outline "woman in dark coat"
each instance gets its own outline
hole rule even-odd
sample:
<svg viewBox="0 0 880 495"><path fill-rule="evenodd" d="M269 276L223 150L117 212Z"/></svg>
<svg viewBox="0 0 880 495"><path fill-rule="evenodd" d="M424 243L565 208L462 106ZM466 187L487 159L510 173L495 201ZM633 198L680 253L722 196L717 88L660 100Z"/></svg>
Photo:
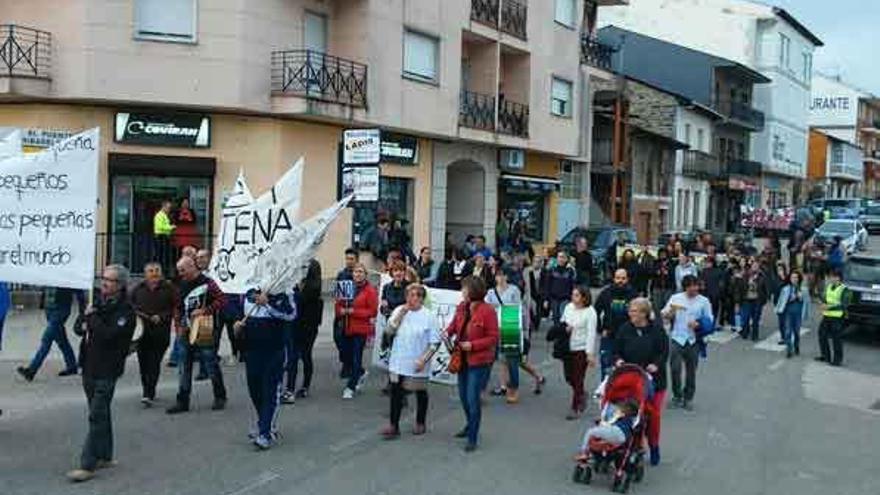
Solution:
<svg viewBox="0 0 880 495"><path fill-rule="evenodd" d="M659 447L661 416L664 405L667 377L666 366L668 354L668 338L662 327L656 322L651 320L652 309L650 301L645 298L636 298L630 302L628 311L629 319L616 333L614 343L614 361L617 366L626 363L638 365L653 377L654 394L648 405L647 437L650 449L651 465L657 465L660 460L660 451Z"/></svg>

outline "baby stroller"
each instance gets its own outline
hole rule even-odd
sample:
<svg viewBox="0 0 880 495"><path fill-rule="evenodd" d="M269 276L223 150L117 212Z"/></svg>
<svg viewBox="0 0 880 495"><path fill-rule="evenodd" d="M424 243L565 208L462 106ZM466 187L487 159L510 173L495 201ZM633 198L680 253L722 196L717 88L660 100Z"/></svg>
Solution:
<svg viewBox="0 0 880 495"><path fill-rule="evenodd" d="M650 376L638 365L626 364L615 369L607 379L600 401L601 417L605 417L613 404L631 400L638 404L638 411L632 418L632 433L620 446L590 438L587 449L577 456L573 479L575 483L590 484L595 473L611 473L613 477L612 491L626 494L632 482L641 482L645 472L645 462L644 441L646 426L646 405L653 392L653 386Z"/></svg>

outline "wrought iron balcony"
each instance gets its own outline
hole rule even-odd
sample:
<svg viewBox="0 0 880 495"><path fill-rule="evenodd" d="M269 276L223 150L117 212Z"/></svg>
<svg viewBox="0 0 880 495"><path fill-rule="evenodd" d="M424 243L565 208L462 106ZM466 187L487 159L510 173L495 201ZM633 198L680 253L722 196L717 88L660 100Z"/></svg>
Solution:
<svg viewBox="0 0 880 495"><path fill-rule="evenodd" d="M521 104L506 100L501 100L499 103L497 129L498 133L508 134L521 137L528 137L529 131L529 109L528 105Z"/></svg>
<svg viewBox="0 0 880 495"><path fill-rule="evenodd" d="M495 97L468 91L462 91L460 97L460 105L459 124L464 127L490 131L495 131Z"/></svg>
<svg viewBox="0 0 880 495"><path fill-rule="evenodd" d="M611 70L612 62L612 57L615 51L614 47L602 43L595 39L585 35L581 39L581 62L587 65L607 70Z"/></svg>
<svg viewBox="0 0 880 495"><path fill-rule="evenodd" d="M527 40L527 6L518 0L503 0L501 7L501 21L500 30L511 35L523 40Z"/></svg>
<svg viewBox="0 0 880 495"><path fill-rule="evenodd" d="M735 158L729 160L726 165L727 171L730 175L736 175L754 177L759 177L762 171L762 163L745 159Z"/></svg>
<svg viewBox="0 0 880 495"><path fill-rule="evenodd" d="M500 0L471 0L471 19L478 22L488 25L497 29L499 25L499 14Z"/></svg>
<svg viewBox="0 0 880 495"><path fill-rule="evenodd" d="M682 175L705 180L718 179L725 176L723 167L718 157L710 154L695 150L685 150L682 171Z"/></svg>
<svg viewBox="0 0 880 495"><path fill-rule="evenodd" d="M765 121L765 117L764 113L751 107L749 104L740 102L726 98L716 101L716 110L738 125L745 127L756 132L760 132L764 129Z"/></svg>
<svg viewBox="0 0 880 495"><path fill-rule="evenodd" d="M294 95L325 102L337 103L354 107L367 107L367 65L312 50L298 49L296 50L274 51L272 55L271 67L272 73L271 81L273 93L283 95Z"/></svg>
<svg viewBox="0 0 880 495"><path fill-rule="evenodd" d="M21 77L45 79L50 79L51 45L51 33L13 24L1 24L0 29L0 77Z"/></svg>

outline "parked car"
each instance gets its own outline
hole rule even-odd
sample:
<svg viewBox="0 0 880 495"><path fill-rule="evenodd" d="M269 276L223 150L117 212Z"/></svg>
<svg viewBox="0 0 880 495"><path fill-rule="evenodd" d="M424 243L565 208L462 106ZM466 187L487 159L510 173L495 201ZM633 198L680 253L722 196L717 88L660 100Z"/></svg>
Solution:
<svg viewBox="0 0 880 495"><path fill-rule="evenodd" d="M859 219L866 229L871 234L880 233L880 202L873 201L868 203L864 211L860 216Z"/></svg>
<svg viewBox="0 0 880 495"><path fill-rule="evenodd" d="M557 243L557 248L573 251L575 246L575 240L579 237L586 237L593 262L593 272L590 277L594 284L601 285L605 283L606 265L605 257L608 249L615 239L621 239L624 243L637 244L637 234L633 229L625 226L613 226L593 227L588 228L582 227L576 227L564 235Z"/></svg>
<svg viewBox="0 0 880 495"><path fill-rule="evenodd" d="M858 328L871 329L876 332L880 330L880 257L858 255L850 257L845 266L843 277L844 283L851 292L851 297L847 306L847 323Z"/></svg>
<svg viewBox="0 0 880 495"><path fill-rule="evenodd" d="M849 207L832 206L827 208L830 213L830 219L859 219L859 210Z"/></svg>
<svg viewBox="0 0 880 495"><path fill-rule="evenodd" d="M815 235L816 239L821 241L826 244L832 243L834 238L840 236L844 251L848 254L853 254L858 250L862 250L866 248L868 244L868 232L858 220L844 219L833 219L825 222L817 230Z"/></svg>

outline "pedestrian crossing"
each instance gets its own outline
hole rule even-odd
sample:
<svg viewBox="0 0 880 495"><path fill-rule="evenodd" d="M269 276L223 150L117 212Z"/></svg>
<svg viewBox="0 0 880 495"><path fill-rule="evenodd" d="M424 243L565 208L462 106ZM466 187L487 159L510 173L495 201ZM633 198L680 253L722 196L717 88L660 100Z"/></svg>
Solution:
<svg viewBox="0 0 880 495"><path fill-rule="evenodd" d="M786 346L778 344L779 336L777 332L772 332L769 336L754 345L753 348L757 350L782 353L786 351ZM712 334L705 339L709 342L720 345L725 345L739 338L739 334L725 328ZM810 333L811 328L802 328L800 334L802 340L806 334Z"/></svg>

